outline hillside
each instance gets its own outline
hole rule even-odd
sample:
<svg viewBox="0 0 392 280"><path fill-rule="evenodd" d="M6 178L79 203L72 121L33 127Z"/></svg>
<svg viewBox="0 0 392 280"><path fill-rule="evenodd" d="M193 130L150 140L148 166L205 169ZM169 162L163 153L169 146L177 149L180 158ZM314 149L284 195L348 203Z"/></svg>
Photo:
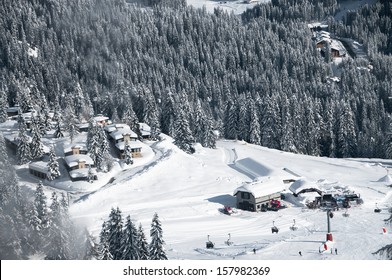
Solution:
<svg viewBox="0 0 392 280"><path fill-rule="evenodd" d="M119 207L125 216L129 214L134 220L142 223L144 228L148 228L153 214L157 212L161 217L168 256L171 259L299 259L298 251L302 251L302 259L359 259L368 260L377 258L371 253L391 242L390 233L382 234L383 220L389 216L387 208L392 205L392 189L377 181L385 175L385 168L380 165L392 164L389 160L366 159L334 159L297 155L235 141L218 141L218 148L214 150L198 147L194 155L185 154L171 143L172 139L168 138L154 146L155 152L159 151L165 155L143 172L133 176L131 170L120 173L114 182L74 203L70 208L71 213L76 222L87 225L94 235L98 235L102 223L107 217L112 207ZM324 179L338 188L347 188L360 194L364 201L364 205L355 205L348 211L350 217L343 217L344 210L336 211L332 223L332 231L339 254L319 253L319 248L325 240L326 230L326 213L321 210L308 210L304 204L309 195L296 198L287 194L285 203L290 207L274 212L266 212L254 213L240 210L237 216L224 215L219 210L225 205L235 206L235 199L232 195L234 190L243 182L252 180L249 176L233 167L232 163L242 159L252 159L265 167L260 175L277 176L293 175L281 169L294 171L312 181ZM208 234L215 245L215 249L205 249ZM272 234L270 228L274 220L280 230L278 234ZM234 245L230 246L225 245L229 232ZM290 230L294 218L298 227L297 231ZM382 209L381 213L374 213L375 203ZM236 160L231 154L235 148ZM253 247L258 251L253 255Z"/></svg>

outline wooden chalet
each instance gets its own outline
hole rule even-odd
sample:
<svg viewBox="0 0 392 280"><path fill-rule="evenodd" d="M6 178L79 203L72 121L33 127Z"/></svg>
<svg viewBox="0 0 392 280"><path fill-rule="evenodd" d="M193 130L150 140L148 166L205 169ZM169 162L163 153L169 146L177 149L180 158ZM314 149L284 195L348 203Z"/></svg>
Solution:
<svg viewBox="0 0 392 280"><path fill-rule="evenodd" d="M33 162L29 164L29 173L39 178L43 179L47 179L48 167L48 162L38 161L37 162Z"/></svg>
<svg viewBox="0 0 392 280"><path fill-rule="evenodd" d="M260 212L263 208L267 208L269 204L272 200L281 200L281 194L285 189L282 179L275 179L267 177L265 178L261 178L249 183L245 183L236 189L233 194L236 198L237 202L237 208L244 210L255 212Z"/></svg>

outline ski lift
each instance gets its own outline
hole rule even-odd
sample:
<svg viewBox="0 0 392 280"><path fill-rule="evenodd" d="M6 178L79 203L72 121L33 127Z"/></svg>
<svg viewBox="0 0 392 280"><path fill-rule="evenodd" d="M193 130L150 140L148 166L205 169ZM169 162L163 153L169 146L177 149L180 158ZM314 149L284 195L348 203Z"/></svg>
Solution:
<svg viewBox="0 0 392 280"><path fill-rule="evenodd" d="M380 213L381 211L381 209L377 206L377 202L376 204L376 208L374 210L375 213Z"/></svg>
<svg viewBox="0 0 392 280"><path fill-rule="evenodd" d="M214 243L210 241L209 236L208 234L208 241L206 243L206 248L209 249L214 248Z"/></svg>
<svg viewBox="0 0 392 280"><path fill-rule="evenodd" d="M290 230L295 231L299 228L296 226L295 218L294 220L293 218L293 224L290 228Z"/></svg>
<svg viewBox="0 0 392 280"><path fill-rule="evenodd" d="M273 220L273 226L271 228L272 233L278 233L279 231L279 230L275 225Z"/></svg>
<svg viewBox="0 0 392 280"><path fill-rule="evenodd" d="M234 244L233 243L231 240L231 234L229 233L228 235L229 237L227 241L226 242L225 241L226 245L230 246Z"/></svg>
<svg viewBox="0 0 392 280"><path fill-rule="evenodd" d="M342 214L344 218L345 216L346 218L350 216L350 213L349 215L347 208L346 211Z"/></svg>

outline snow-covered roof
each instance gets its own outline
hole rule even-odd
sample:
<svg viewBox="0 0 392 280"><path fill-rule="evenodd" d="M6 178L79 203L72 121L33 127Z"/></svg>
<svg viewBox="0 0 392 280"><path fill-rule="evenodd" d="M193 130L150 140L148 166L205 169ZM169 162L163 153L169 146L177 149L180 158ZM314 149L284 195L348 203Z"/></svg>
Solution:
<svg viewBox="0 0 392 280"><path fill-rule="evenodd" d="M22 110L21 109L19 106L14 106L16 107L9 107L6 111L9 113L17 113Z"/></svg>
<svg viewBox="0 0 392 280"><path fill-rule="evenodd" d="M127 129L130 130L130 129L129 125L121 123L116 123L118 124L114 124L106 125L104 128L106 132L111 133L117 130L123 129Z"/></svg>
<svg viewBox="0 0 392 280"><path fill-rule="evenodd" d="M33 162L29 164L29 169L30 169L43 173L47 173L48 171L48 164L47 162L39 161L37 162Z"/></svg>
<svg viewBox="0 0 392 280"><path fill-rule="evenodd" d="M140 130L145 131L151 131L151 128L148 124L144 123L140 122L142 123L139 123L139 126Z"/></svg>
<svg viewBox="0 0 392 280"><path fill-rule="evenodd" d="M3 134L4 139L8 141L13 143L17 143L18 135L18 133L16 132L11 132L13 133L9 133Z"/></svg>
<svg viewBox="0 0 392 280"><path fill-rule="evenodd" d="M89 123L88 122L85 122L77 124L78 127L81 128L88 128L89 127Z"/></svg>
<svg viewBox="0 0 392 280"><path fill-rule="evenodd" d="M129 129L125 128L124 129L120 129L112 132L110 135L114 140L118 140L124 138L124 135L130 135L130 138L134 138L137 139L138 137L136 133Z"/></svg>
<svg viewBox="0 0 392 280"><path fill-rule="evenodd" d="M80 154L76 154L78 155L72 155L64 157L64 161L65 160L67 165L71 168L76 166L80 163L78 162L84 162L89 165L93 165L93 161L91 157L88 155Z"/></svg>
<svg viewBox="0 0 392 280"><path fill-rule="evenodd" d="M127 142L131 149L142 148L142 144L141 142L137 140L138 141L129 141ZM118 149L122 151L125 149L126 142L118 142L120 143L116 143L117 150Z"/></svg>
<svg viewBox="0 0 392 280"><path fill-rule="evenodd" d="M315 23L310 23L308 24L308 28L318 28L316 27L323 28L328 28L328 26L329 25L318 22L313 22Z"/></svg>
<svg viewBox="0 0 392 280"><path fill-rule="evenodd" d="M303 191L313 189L322 192L322 191L318 185L317 184L317 183L307 181L306 179L302 178L301 178L297 180L290 185L289 190L295 194L298 194Z"/></svg>
<svg viewBox="0 0 392 280"><path fill-rule="evenodd" d="M277 178L265 177L263 178L259 178L254 181L249 183L245 183L236 189L233 194L235 196L239 191L244 192L252 193L252 194L255 198L264 196L284 191L285 187L282 180Z"/></svg>
<svg viewBox="0 0 392 280"><path fill-rule="evenodd" d="M81 168L83 169L78 169L70 171L69 174L72 179L79 178L84 178L88 177L90 168ZM91 168L91 175L96 175L97 173L95 168Z"/></svg>
<svg viewBox="0 0 392 280"><path fill-rule="evenodd" d="M150 136L151 134L151 127L145 123L139 123L139 128L142 135L143 136Z"/></svg>
<svg viewBox="0 0 392 280"><path fill-rule="evenodd" d="M99 122L105 121L110 119L108 118L110 117L102 116L104 115L100 115L93 117L94 121Z"/></svg>
<svg viewBox="0 0 392 280"><path fill-rule="evenodd" d="M87 151L87 147L85 143L74 143L70 145L64 147L64 154L71 152L73 148L78 148L82 151Z"/></svg>
<svg viewBox="0 0 392 280"><path fill-rule="evenodd" d="M331 40L331 46L330 44L331 49L333 49L339 51L339 54L342 55L346 54L346 50L342 43L340 41L336 40Z"/></svg>

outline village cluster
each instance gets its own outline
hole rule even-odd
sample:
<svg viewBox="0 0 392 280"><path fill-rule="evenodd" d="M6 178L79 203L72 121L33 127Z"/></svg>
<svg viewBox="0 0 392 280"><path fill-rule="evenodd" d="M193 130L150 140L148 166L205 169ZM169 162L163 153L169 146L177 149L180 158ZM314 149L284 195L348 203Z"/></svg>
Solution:
<svg viewBox="0 0 392 280"><path fill-rule="evenodd" d="M75 181L85 180L90 181L98 179L98 173L92 157L89 153L87 140L87 136L90 124L103 127L110 144L110 148L119 159L125 159L126 155L126 149L129 149L131 157L130 163L133 163L133 159L142 157L142 141L151 139L151 129L146 123L138 123L138 133L134 132L129 125L122 123L114 123L107 117L102 115L98 115L91 118L90 122L86 121L76 124L77 128L80 134L76 141L71 141L71 143L62 143L62 155L60 152L58 162L62 162L68 172L70 180ZM8 108L8 118L15 121L14 129L9 129L3 133L7 145L16 153L18 148L19 134L18 126L16 122L18 118L22 117L26 125L27 129L31 129L31 121L36 115L35 111L21 113L21 109L17 106ZM42 157L32 160L28 166L30 174L42 179L48 179L49 165L48 159L50 150L48 145L43 144L43 153ZM45 136L48 140L55 138L56 128L46 132ZM55 113L51 112L46 117L50 119L52 123L52 128L58 125L53 119ZM28 136L28 141L32 143L32 137Z"/></svg>

